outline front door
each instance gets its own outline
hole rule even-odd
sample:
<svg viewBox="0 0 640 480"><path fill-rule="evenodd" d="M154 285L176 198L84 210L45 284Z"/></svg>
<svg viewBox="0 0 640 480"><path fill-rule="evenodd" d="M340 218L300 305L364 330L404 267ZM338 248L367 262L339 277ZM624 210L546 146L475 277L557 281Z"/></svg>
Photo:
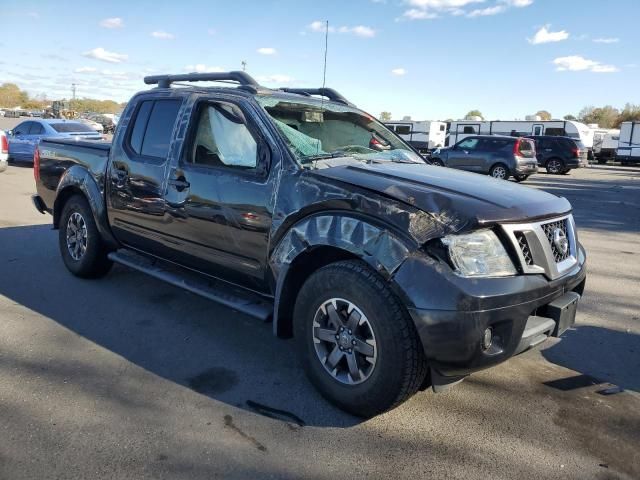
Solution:
<svg viewBox="0 0 640 480"><path fill-rule="evenodd" d="M127 122L121 138L117 136L110 153L112 159L107 174L107 195L109 220L115 237L128 246L162 255L170 251L171 241L163 232L165 220L165 208L164 197L166 170L169 158L175 154L173 146L174 129L182 101L174 98L169 99L147 98L142 97L138 102L131 118Z"/></svg>
<svg viewBox="0 0 640 480"><path fill-rule="evenodd" d="M477 148L479 143L479 139L475 137L469 137L459 142L453 147L449 153L447 164L448 167L464 170L478 170L478 155Z"/></svg>
<svg viewBox="0 0 640 480"><path fill-rule="evenodd" d="M188 134L180 160L171 169L166 197L167 210L170 218L165 228L176 240L175 251L180 263L208 274L220 277L257 290L266 290L265 277L269 235L271 225L274 185L277 175L277 161L260 133L262 129L257 126L262 120L253 116L249 107L226 101L203 98L194 107Z"/></svg>
<svg viewBox="0 0 640 480"><path fill-rule="evenodd" d="M26 121L16 126L12 131L12 133L9 137L9 156L16 159L23 160L28 157L28 140L30 128L34 122L30 121Z"/></svg>

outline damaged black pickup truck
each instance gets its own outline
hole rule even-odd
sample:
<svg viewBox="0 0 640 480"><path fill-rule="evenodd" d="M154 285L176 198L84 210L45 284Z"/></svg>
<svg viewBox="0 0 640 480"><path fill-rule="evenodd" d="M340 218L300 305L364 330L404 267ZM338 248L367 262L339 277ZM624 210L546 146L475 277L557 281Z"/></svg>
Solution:
<svg viewBox="0 0 640 480"><path fill-rule="evenodd" d="M145 82L158 87L133 96L120 119L112 144L51 139L41 141L34 158L37 210L53 214L53 227L59 229L59 247L65 265L75 276L95 278L106 274L115 261L272 323L276 336L294 337L309 378L325 397L347 411L369 417L398 405L420 389L432 386L436 391L476 371L498 364L553 335L558 336L574 323L576 306L586 282L585 253L579 242L568 200L509 182L428 165L409 145L332 89L266 89L244 72L146 77ZM171 86L173 82L201 81L237 82L236 87Z"/></svg>

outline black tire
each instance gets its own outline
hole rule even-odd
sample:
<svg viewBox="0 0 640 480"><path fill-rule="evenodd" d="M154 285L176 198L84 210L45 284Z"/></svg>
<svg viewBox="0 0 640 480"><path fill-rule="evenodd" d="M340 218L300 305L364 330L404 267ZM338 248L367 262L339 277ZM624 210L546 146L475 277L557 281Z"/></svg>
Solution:
<svg viewBox="0 0 640 480"><path fill-rule="evenodd" d="M296 300L294 315L294 331L302 362L310 380L323 396L343 410L362 417L371 417L396 407L417 392L421 386L427 373L427 364L423 349L413 322L406 311L382 277L363 262L358 260L349 260L330 264L313 273L303 285ZM320 307L335 298L351 302L361 310L375 335L376 359L368 377L356 385L342 382L329 373L316 350L314 339L314 324ZM340 361L346 366L347 360L346 352Z"/></svg>
<svg viewBox="0 0 640 480"><path fill-rule="evenodd" d="M108 252L104 245L96 225L91 208L85 198L81 195L74 195L68 199L62 210L59 226L59 246L63 261L68 270L76 276L84 278L98 278L106 275L112 266L112 262L107 257ZM68 232L71 237L75 222L69 222L73 215L75 221L78 217L73 214L79 215L85 227L86 233L85 241L81 241L76 238L71 240L85 245L84 251L77 251L68 245Z"/></svg>
<svg viewBox="0 0 640 480"><path fill-rule="evenodd" d="M548 173L556 175L562 174L566 169L565 165L563 160L558 158L552 158L546 161L545 167Z"/></svg>
<svg viewBox="0 0 640 480"><path fill-rule="evenodd" d="M436 159L431 159L431 164L435 166L439 166L443 167L444 165L443 161L439 158L434 158Z"/></svg>
<svg viewBox="0 0 640 480"><path fill-rule="evenodd" d="M505 164L501 163L497 163L490 168L489 175L490 176L497 179L508 180L511 175L509 168Z"/></svg>
<svg viewBox="0 0 640 480"><path fill-rule="evenodd" d="M524 181L528 179L529 177L529 175L514 175L514 179L519 183Z"/></svg>

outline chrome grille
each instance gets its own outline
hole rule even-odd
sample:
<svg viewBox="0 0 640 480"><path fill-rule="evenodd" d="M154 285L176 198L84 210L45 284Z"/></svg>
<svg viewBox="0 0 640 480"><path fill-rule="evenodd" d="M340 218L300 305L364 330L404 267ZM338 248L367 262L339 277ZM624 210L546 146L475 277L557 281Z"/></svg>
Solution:
<svg viewBox="0 0 640 480"><path fill-rule="evenodd" d="M568 258L571 254L571 250L570 248L564 253L558 249L554 241L554 231L559 228L568 240L567 220L564 219L540 225L546 236L550 246L556 263L562 262Z"/></svg>
<svg viewBox="0 0 640 480"><path fill-rule="evenodd" d="M577 262L579 253L576 232L573 218L570 214L558 218L537 222L513 224L502 224L501 227L509 239L518 257L522 271L526 274L543 274L550 279L554 279L560 277L572 269ZM562 232L566 237L568 248L567 253L562 253ZM558 240L559 248L554 241L554 232L559 236Z"/></svg>
<svg viewBox="0 0 640 480"><path fill-rule="evenodd" d="M518 245L522 253L526 265L534 265L533 258L529 245L525 236L523 232L517 231L514 234L518 243Z"/></svg>

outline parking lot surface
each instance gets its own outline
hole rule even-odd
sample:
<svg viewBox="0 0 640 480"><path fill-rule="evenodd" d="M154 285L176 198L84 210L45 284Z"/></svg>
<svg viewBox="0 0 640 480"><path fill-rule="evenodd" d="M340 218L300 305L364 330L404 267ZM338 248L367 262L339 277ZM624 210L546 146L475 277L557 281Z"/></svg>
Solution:
<svg viewBox="0 0 640 480"><path fill-rule="evenodd" d="M50 228L51 217L38 214L29 201L34 187L31 168L12 166L0 176L0 479L71 478L361 478L512 478L627 479L640 477L640 169L610 165L581 169L565 176L535 175L524 184L567 197L573 204L580 237L589 255L589 276L574 330L502 365L474 375L446 393L422 392L392 412L364 421L337 410L319 396L299 369L292 342L272 337L271 326L119 266L103 279L92 281L76 279L67 272L58 254L57 233Z"/></svg>

